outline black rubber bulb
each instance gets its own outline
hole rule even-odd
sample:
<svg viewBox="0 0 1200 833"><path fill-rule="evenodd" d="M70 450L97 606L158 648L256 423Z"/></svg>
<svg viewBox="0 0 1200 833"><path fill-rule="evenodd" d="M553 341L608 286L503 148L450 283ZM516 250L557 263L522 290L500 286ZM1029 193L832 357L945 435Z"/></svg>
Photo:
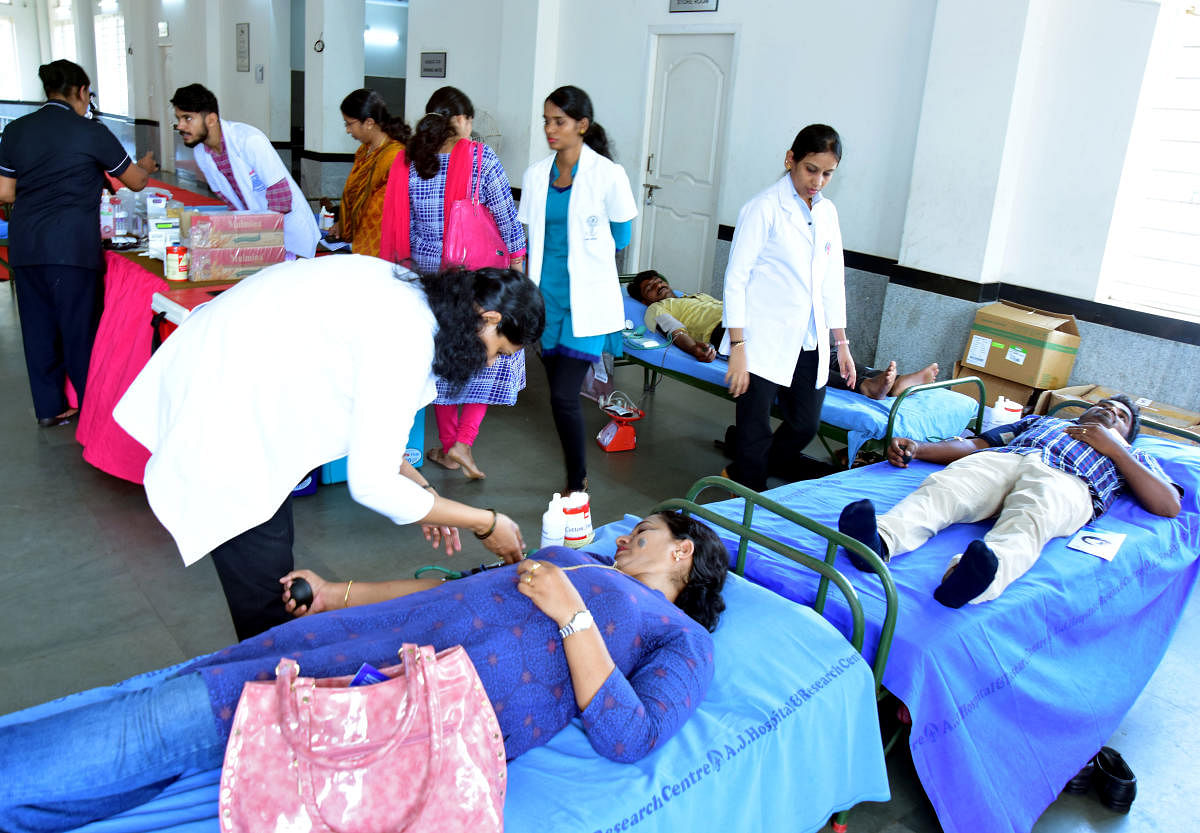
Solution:
<svg viewBox="0 0 1200 833"><path fill-rule="evenodd" d="M304 578L294 578L290 586L290 593L291 597L295 602L297 607L303 606L306 607L311 606L314 597L311 585Z"/></svg>

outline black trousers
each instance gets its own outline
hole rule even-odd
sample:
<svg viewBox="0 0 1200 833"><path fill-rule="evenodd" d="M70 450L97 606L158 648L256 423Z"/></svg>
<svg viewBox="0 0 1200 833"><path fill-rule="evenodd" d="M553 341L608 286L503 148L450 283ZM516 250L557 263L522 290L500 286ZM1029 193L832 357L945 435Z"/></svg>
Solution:
<svg viewBox="0 0 1200 833"><path fill-rule="evenodd" d="M41 265L16 267L14 271L26 364L37 419L53 417L66 410L65 380L69 376L82 406L85 393L86 380L102 302L102 273L96 270L72 266Z"/></svg>
<svg viewBox="0 0 1200 833"><path fill-rule="evenodd" d="M550 390L552 414L563 452L567 477L566 490L581 490L585 487L586 471L586 449L580 392L583 381L591 362L586 360L567 356L543 354L542 360L546 370Z"/></svg>
<svg viewBox="0 0 1200 833"><path fill-rule="evenodd" d="M281 596L283 588L278 579L294 568L293 546L294 536L292 500L290 495L271 519L238 535L215 548L211 554L219 576L239 641L252 637L293 618L285 609Z"/></svg>
<svg viewBox="0 0 1200 833"><path fill-rule="evenodd" d="M819 353L813 350L801 352L795 366L790 387L783 387L751 372L747 391L735 400L736 438L733 461L728 470L732 479L756 491L765 490L768 473L784 476L802 467L802 451L817 434L825 389L815 387ZM777 398L784 420L773 433L770 424L771 407Z"/></svg>

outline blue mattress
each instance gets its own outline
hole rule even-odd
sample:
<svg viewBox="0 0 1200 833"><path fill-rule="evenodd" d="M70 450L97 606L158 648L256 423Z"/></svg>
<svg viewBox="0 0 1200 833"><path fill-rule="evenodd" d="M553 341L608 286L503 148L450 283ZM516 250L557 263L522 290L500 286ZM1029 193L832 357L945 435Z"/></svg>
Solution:
<svg viewBox="0 0 1200 833"><path fill-rule="evenodd" d="M896 558L890 566L900 597L897 630L884 678L885 686L906 704L914 722L909 744L919 776L946 833L1025 833L1084 763L1110 738L1161 660L1197 578L1200 536L1200 450L1146 436L1135 443L1157 456L1169 476L1185 490L1183 513L1173 520L1151 515L1125 495L1093 526L1129 535L1112 563L1067 548L1064 538L1050 543L1035 566L995 601L951 611L931 599L950 558L985 531L988 524L961 524L948 528L917 551ZM870 496L882 512L894 505L936 467L919 461L905 471L883 463L770 490L767 496L835 528L840 509L851 500ZM811 601L815 586L802 571L777 556L751 547L745 574L754 581L801 602ZM839 553L838 565L856 585L869 622L867 634L877 633L884 609L881 585L874 575L856 572ZM759 510L754 528L812 552L818 544L803 530ZM722 514L741 519L741 500L715 505ZM845 623L849 618L834 610L828 618Z"/></svg>
<svg viewBox="0 0 1200 833"><path fill-rule="evenodd" d="M714 637L717 664L714 682L698 711L666 745L636 764L617 764L595 755L577 721L546 744L511 763L504 822L509 833L624 830L655 831L707 830L816 831L833 813L863 801L889 798L870 668L834 628L814 613L732 574L726 586L727 610ZM159 831L216 833L218 769L190 774L141 807L80 829L95 833ZM51 714L151 683L170 671L166 668L111 687L91 690L1 718L0 724ZM615 536L632 528L637 519L629 517L600 531L591 549L612 553Z"/></svg>
<svg viewBox="0 0 1200 833"><path fill-rule="evenodd" d="M893 435L921 440L945 439L961 433L977 412L977 402L970 397L945 388L917 392L904 399L893 427ZM890 412L896 400L893 396L878 401L849 391L827 387L821 414L821 422L847 430L848 459L853 460L864 442L885 437ZM630 358L644 365L673 371L724 388L727 360L720 358L710 363L701 362L686 352L668 343L661 334L649 332L641 338L625 338L623 347ZM636 326L643 326L647 306L624 295L625 317ZM638 347L639 342L655 342L655 347Z"/></svg>

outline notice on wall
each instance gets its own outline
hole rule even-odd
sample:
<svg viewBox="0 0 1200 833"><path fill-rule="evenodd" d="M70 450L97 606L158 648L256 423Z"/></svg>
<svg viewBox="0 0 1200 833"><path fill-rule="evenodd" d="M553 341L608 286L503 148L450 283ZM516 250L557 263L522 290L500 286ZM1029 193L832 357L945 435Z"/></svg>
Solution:
<svg viewBox="0 0 1200 833"><path fill-rule="evenodd" d="M250 72L250 48L249 23L236 23L236 71L241 72Z"/></svg>
<svg viewBox="0 0 1200 833"><path fill-rule="evenodd" d="M420 55L420 77L425 78L446 78L447 52L422 52Z"/></svg>
<svg viewBox="0 0 1200 833"><path fill-rule="evenodd" d="M718 0L669 0L669 12L673 13L680 12L717 12Z"/></svg>
<svg viewBox="0 0 1200 833"><path fill-rule="evenodd" d="M967 364L982 367L986 366L989 351L991 344L991 338L978 335L972 335L966 361Z"/></svg>

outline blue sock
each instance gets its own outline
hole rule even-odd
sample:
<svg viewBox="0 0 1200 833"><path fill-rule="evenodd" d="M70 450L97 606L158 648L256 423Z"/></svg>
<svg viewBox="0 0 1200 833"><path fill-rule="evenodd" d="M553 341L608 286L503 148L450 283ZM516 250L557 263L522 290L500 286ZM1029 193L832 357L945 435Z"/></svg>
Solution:
<svg viewBox="0 0 1200 833"><path fill-rule="evenodd" d="M973 540L967 547L961 559L952 573L934 590L934 598L943 605L955 609L960 608L984 592L993 581L998 569L998 559L982 540Z"/></svg>
<svg viewBox="0 0 1200 833"><path fill-rule="evenodd" d="M873 502L868 499L862 499L846 505L840 514L838 528L840 532L864 544L877 553L884 562L888 561L886 550L877 531L876 514ZM861 571L874 572L874 568L857 554L849 550L844 550L852 564Z"/></svg>

